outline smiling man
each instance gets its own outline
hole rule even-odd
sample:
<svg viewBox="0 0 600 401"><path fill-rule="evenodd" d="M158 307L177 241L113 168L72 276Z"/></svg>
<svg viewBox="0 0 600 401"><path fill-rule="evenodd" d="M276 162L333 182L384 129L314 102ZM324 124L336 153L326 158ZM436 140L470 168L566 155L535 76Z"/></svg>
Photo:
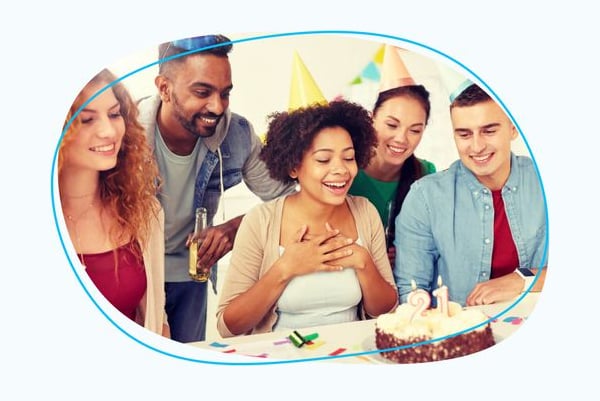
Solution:
<svg viewBox="0 0 600 401"><path fill-rule="evenodd" d="M207 282L192 281L188 273L189 236L194 230L194 213L196 208L205 207L208 211L208 219L211 226L200 234L202 242L198 249L198 265L212 266L211 281L216 289L216 262L231 250L242 216L238 216L217 226L212 226L212 220L218 208L222 192L244 181L248 188L262 200L268 200L294 190L293 186L287 186L271 178L263 162L258 158L262 145L249 122L243 117L229 111L229 97L233 87L231 68L228 55L232 48L231 40L221 35L209 35L167 42L159 46L159 75L154 79L159 94L139 101L140 120L144 127L158 163L163 181L159 197L165 212L165 256L166 308L172 339L181 342L201 341L205 339L207 288Z"/></svg>
<svg viewBox="0 0 600 401"><path fill-rule="evenodd" d="M418 287L431 292L437 287L438 275L449 290L449 299L464 305L488 304L512 299L524 290L540 291L544 283L547 261L546 236L546 210L541 185L532 160L528 157L515 155L511 150L511 143L518 135L517 129L501 107L479 86L471 84L451 102L450 111L455 141L460 159L453 163L447 170L424 177L413 184L396 221L396 260L394 272L401 302L405 302L412 289L411 282L415 281ZM535 285L530 287L539 268L543 269Z"/></svg>

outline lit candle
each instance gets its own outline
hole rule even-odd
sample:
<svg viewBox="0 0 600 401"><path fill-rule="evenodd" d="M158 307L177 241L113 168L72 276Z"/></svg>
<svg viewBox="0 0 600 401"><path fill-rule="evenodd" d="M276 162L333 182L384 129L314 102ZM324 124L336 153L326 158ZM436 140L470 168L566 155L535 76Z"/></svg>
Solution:
<svg viewBox="0 0 600 401"><path fill-rule="evenodd" d="M407 301L410 305L415 307L415 310L411 318L412 321L418 314L424 315L426 311L429 307L431 302L430 296L428 292L422 289L417 289L415 280L411 280L411 284L412 290L407 299Z"/></svg>
<svg viewBox="0 0 600 401"><path fill-rule="evenodd" d="M448 299L448 286L443 285L441 275L439 275L437 280L438 288L432 292L434 297L435 295L437 302L437 307L440 311L443 316L449 316Z"/></svg>

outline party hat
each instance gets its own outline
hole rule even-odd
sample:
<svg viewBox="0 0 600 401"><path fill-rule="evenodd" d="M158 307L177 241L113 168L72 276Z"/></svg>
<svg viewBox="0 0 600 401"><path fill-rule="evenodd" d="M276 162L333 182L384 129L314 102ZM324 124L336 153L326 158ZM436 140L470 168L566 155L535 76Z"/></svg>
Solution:
<svg viewBox="0 0 600 401"><path fill-rule="evenodd" d="M293 66L292 71L292 78L290 92L288 111L292 111L301 107L308 106L316 103L321 104L326 104L328 103L311 74L300 57L297 52L294 52Z"/></svg>
<svg viewBox="0 0 600 401"><path fill-rule="evenodd" d="M438 67L442 84L448 93L450 103L452 103L456 97L472 84L472 81L457 71L442 64L438 63Z"/></svg>
<svg viewBox="0 0 600 401"><path fill-rule="evenodd" d="M399 52L399 48L391 45L386 45L384 52L381 70L381 77L379 89L379 92L381 92L398 87L411 85L415 85L415 82L401 58Z"/></svg>

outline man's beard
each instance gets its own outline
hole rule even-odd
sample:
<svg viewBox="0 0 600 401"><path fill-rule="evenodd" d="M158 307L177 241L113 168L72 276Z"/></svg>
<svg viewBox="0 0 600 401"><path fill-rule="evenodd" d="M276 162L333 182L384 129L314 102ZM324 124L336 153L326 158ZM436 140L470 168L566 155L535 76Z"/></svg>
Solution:
<svg viewBox="0 0 600 401"><path fill-rule="evenodd" d="M203 117L218 118L219 120L221 116L216 115L212 113L204 114L200 113L196 113L192 116L190 120L187 120L185 116L182 108L175 94L172 94L173 105L173 109L175 117L180 124L185 129L190 133L196 137L210 137L215 134L218 123L211 127L204 127L200 130L197 129L196 121Z"/></svg>

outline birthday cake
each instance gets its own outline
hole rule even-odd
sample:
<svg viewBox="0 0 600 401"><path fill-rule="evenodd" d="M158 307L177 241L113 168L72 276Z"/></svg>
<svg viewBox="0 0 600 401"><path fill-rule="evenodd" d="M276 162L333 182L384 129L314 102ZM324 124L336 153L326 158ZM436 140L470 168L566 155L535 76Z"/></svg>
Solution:
<svg viewBox="0 0 600 401"><path fill-rule="evenodd" d="M377 349L382 350L399 347L404 347L396 350L379 352L381 356L396 363L413 363L428 362L449 359L463 356L483 350L495 344L490 324L481 324L490 319L482 312L475 309L463 309L458 303L446 302L443 308L429 309L429 302L425 306L423 303L415 304L407 303L399 305L394 312L381 315L376 319L375 334L375 341ZM428 343L413 346L409 345L421 342ZM426 341L438 338L444 339L431 342Z"/></svg>

